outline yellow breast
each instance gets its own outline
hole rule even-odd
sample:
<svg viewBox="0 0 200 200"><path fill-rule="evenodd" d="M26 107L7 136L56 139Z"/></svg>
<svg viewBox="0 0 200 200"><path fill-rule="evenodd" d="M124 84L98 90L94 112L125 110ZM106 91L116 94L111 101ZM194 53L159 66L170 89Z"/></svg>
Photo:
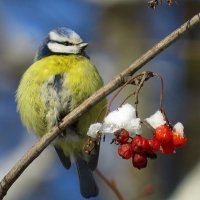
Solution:
<svg viewBox="0 0 200 200"><path fill-rule="evenodd" d="M16 97L18 105L18 109L23 122L27 127L27 128L32 130L39 135L43 135L54 124L49 122L56 119L53 109L54 110L58 109L55 113L62 111L63 107L63 102L55 102L54 94L52 94L52 98L45 99L44 94L44 84L51 80L55 75L63 75L62 90L62 94L59 94L60 96L65 95L65 96L70 95L71 101L71 109L73 109L97 90L103 85L102 80L97 71L95 67L87 58L80 56L73 55L69 56L61 56L56 55L52 56L46 57L36 62L27 69L23 76L17 91ZM87 129L91 121L92 122L99 111L105 103L105 101L101 101L104 103L100 103L95 106L82 117L87 123L82 127L84 125L79 125L80 129ZM51 107L48 107L47 102L52 100ZM51 108L52 113L48 113Z"/></svg>

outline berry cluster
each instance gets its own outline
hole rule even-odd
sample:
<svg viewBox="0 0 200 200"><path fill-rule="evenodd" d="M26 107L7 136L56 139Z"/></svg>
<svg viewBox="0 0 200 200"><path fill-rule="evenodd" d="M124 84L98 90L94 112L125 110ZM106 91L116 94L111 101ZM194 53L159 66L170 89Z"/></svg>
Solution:
<svg viewBox="0 0 200 200"><path fill-rule="evenodd" d="M156 153L160 150L162 153L167 154L173 154L176 148L180 147L186 144L187 142L187 138L181 133L176 132L176 131L171 129L168 125L164 124L156 128L152 138L147 139L140 135L137 135L133 137L130 137L129 132L124 129L120 129L122 130L116 132L114 141L118 146L119 144L118 150L118 154L124 159L128 159L132 158L132 162L133 166L139 169L144 168L147 166L148 158L152 159L156 159L157 157Z"/></svg>
<svg viewBox="0 0 200 200"><path fill-rule="evenodd" d="M144 168L147 166L147 158L155 159L157 157L155 153L159 150L160 146L160 143L155 139L147 139L140 135L135 135L137 136L131 137L129 136L129 132L124 129L121 129L121 131L118 135L117 133L115 140L117 145L118 143L119 145L118 150L118 154L124 159L128 159L132 158L132 162L133 166L139 169Z"/></svg>
<svg viewBox="0 0 200 200"><path fill-rule="evenodd" d="M106 115L102 123L98 122L90 125L87 134L89 137L89 141L84 149L86 153L90 153L93 149L94 145L99 144L102 134L104 139L107 134L113 134L113 139L111 143L115 143L118 147L118 154L124 159L128 159L132 158L132 163L135 168L141 169L146 167L149 159L157 159L157 152L159 151L164 154L173 154L177 148L184 146L187 142L187 139L184 135L184 129L183 125L179 122L172 127L165 112L163 105L163 101L164 93L163 89L164 87L164 83L162 78L159 74L152 72L144 72L139 75L129 80L124 85L116 94L110 101L108 104ZM138 117L138 113L137 108L139 92L145 81L153 77L159 77L161 85L160 96L160 105L159 110L149 117L143 120ZM123 104L115 110L109 113L111 104L114 99L125 86L130 83L133 83L138 86L137 90L126 98L123 102L124 102L133 94L135 97L135 107L127 103ZM142 131L142 125L148 125L153 129L153 133L151 138L146 138L141 135ZM157 6L160 1L155 1L151 0L152 5ZM172 0L165 0L170 6L174 1Z"/></svg>
<svg viewBox="0 0 200 200"><path fill-rule="evenodd" d="M142 131L142 126L141 119L136 116L136 111L134 107L129 104L125 104L120 107L116 110L111 112L107 115L102 123L96 123L91 125L87 133L89 137L89 143L86 145L85 152L89 154L93 149L95 142L100 142L101 135L103 134L104 136L109 133L113 134L114 138L111 143L115 143L118 147L118 154L124 159L128 159L132 158L132 162L133 166L139 169L144 168L147 166L148 159L156 159L157 157L156 153L159 151L164 154L173 154L175 151L175 149L183 146L187 143L187 139L184 135L183 129L184 129L183 125L179 122L172 127L166 120L167 118L166 113L160 110L155 112L155 113L145 120L152 128L154 130L151 138L146 138L141 135Z"/></svg>

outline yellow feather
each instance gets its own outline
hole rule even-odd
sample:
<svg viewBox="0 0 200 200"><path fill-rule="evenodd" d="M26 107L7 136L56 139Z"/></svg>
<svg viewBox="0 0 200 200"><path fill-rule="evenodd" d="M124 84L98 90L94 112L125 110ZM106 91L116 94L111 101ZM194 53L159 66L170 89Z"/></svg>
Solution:
<svg viewBox="0 0 200 200"><path fill-rule="evenodd" d="M61 105L56 100L52 99L49 109L54 112L48 112L44 96L46 91L44 91L43 86L49 80L56 75L63 75L64 78L62 86L62 93L59 95L63 96L68 97L68 93L71 98L71 111L100 88L103 84L102 80L97 71L94 65L86 58L82 56L72 55L69 56L53 55L44 58L32 64L27 70L24 74L17 90L16 99L18 104L18 108L22 121L28 129L33 130L37 135L41 136L47 132L54 124L54 120L56 119L55 113L60 110L55 111L56 108L63 109L59 107ZM104 99L89 110L79 119L77 127L79 134L86 134L87 131L90 124L94 122L104 106L105 106L106 100ZM73 149L73 142L68 146L66 141L58 141L63 149L68 154L76 149L77 145ZM100 118L102 121L103 114ZM52 94L52 98L54 98L54 94Z"/></svg>

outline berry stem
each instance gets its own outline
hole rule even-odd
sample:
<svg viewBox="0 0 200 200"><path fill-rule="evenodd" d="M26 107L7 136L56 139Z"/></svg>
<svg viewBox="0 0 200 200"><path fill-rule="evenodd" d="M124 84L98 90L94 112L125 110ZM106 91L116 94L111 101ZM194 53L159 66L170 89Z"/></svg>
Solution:
<svg viewBox="0 0 200 200"><path fill-rule="evenodd" d="M160 110L163 115L164 119L167 123L168 125L169 123L169 121L167 115L166 115L163 103L164 101L164 82L162 77L157 73L153 73L155 77L156 75L160 80Z"/></svg>
<svg viewBox="0 0 200 200"><path fill-rule="evenodd" d="M137 77L132 77L127 81L125 82L123 86L120 87L118 91L113 95L115 96L112 96L112 97L109 101L107 105L106 113L105 116L109 113L111 105L115 99L119 94L129 83L133 82L133 80Z"/></svg>
<svg viewBox="0 0 200 200"><path fill-rule="evenodd" d="M118 106L120 107L131 97L134 95L135 95L135 91L131 93L122 101L122 103Z"/></svg>
<svg viewBox="0 0 200 200"><path fill-rule="evenodd" d="M143 85L145 81L146 81L155 75L152 74L154 73L149 71L145 71L133 77L131 75L129 78L124 84L114 95L109 101L107 105L107 108L105 116L109 113L111 105L115 99L124 88L129 84L135 85L138 86L137 90L131 94L127 97L125 99L121 105L129 98L134 94L136 99L135 104L138 104L138 96L139 92ZM136 112L137 114L137 110L136 108Z"/></svg>
<svg viewBox="0 0 200 200"><path fill-rule="evenodd" d="M148 78L150 73L151 74L153 73L151 72L142 72L144 73L140 73L143 75L141 80L140 81L140 82L135 93L135 105L136 113L136 117L138 117L138 111L137 107L139 102L139 93L141 89L144 84L144 83ZM152 77L151 75L150 77Z"/></svg>
<svg viewBox="0 0 200 200"><path fill-rule="evenodd" d="M121 107L130 97L134 95L135 99L135 101L136 115L138 118L137 105L139 101L138 99L140 90L144 84L144 82L148 80L154 76L153 74L154 73L149 71L145 71L143 72L131 79L133 81L129 84L136 85L138 86L136 91L133 92L128 95L123 101L120 105L119 107Z"/></svg>

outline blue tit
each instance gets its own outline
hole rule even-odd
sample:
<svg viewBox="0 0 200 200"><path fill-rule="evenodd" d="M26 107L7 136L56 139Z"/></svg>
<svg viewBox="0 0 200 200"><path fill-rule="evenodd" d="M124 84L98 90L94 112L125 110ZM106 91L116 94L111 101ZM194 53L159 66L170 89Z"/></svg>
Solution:
<svg viewBox="0 0 200 200"><path fill-rule="evenodd" d="M79 105L96 91L103 86L103 82L96 68L91 62L85 51L88 44L84 42L78 34L72 30L64 27L51 30L44 42L37 52L35 58L34 62L26 71L23 75L17 90L16 95L17 107L23 124L30 130L34 132L39 136L43 136L47 132L61 120L66 115ZM95 122L99 113L102 113L99 118L100 122L104 116L102 109L106 104L105 98L88 110L81 116L61 134L57 138L53 143L56 151L63 165L66 169L70 169L72 157L75 160L79 177L81 195L86 198L93 197L98 195L98 188L93 177L92 171L96 169L98 160L99 146L96 146L92 154L90 155L86 155L83 150L83 146L86 142L87 138L87 131L90 125Z"/></svg>

